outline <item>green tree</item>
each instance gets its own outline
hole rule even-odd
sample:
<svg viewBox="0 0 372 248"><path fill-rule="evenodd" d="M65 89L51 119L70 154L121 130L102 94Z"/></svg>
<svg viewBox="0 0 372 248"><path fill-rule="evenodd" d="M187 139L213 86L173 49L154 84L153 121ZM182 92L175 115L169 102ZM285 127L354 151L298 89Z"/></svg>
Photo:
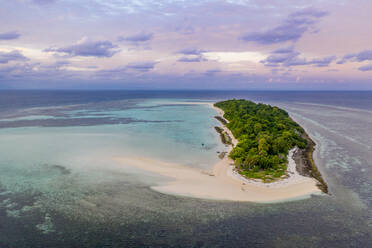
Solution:
<svg viewBox="0 0 372 248"><path fill-rule="evenodd" d="M269 105L261 104L256 104L250 101L233 99L216 103L215 106L221 108L225 113L224 117L230 122L226 125L238 140L238 145L231 151L230 156L243 170L254 171L277 169L282 164L286 162L286 156L291 148L297 146L303 149L307 146L307 140L302 137L304 130L290 118L287 112L277 107L273 107Z"/></svg>

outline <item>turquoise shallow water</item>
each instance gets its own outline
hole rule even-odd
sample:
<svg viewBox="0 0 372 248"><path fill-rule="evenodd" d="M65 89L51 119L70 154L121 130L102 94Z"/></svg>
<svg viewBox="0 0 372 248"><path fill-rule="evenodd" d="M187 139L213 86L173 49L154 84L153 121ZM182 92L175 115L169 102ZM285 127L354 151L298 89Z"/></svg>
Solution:
<svg viewBox="0 0 372 248"><path fill-rule="evenodd" d="M371 141L371 115L372 93L313 92L83 92L0 92L0 247L221 247L370 247L372 228ZM143 156L205 169L209 168L218 160L217 151L225 150L213 128L218 122L212 117L217 113L205 105L184 105L178 103L184 101L211 101L233 97L250 99L275 104L289 111L292 117L302 125L317 143L315 159L329 186L331 194L327 196L314 196L309 199L275 204L260 204L202 200L165 195L152 191L148 186L161 183L169 179L136 169L130 165L118 165L112 158L118 156Z"/></svg>
<svg viewBox="0 0 372 248"><path fill-rule="evenodd" d="M120 172L135 174L143 182L150 182L146 176L139 176L138 171L129 166L121 168L112 158L119 157L142 157L183 164L189 166L207 169L218 161L217 152L224 149L213 127L219 123L212 117L217 113L207 105L172 104L177 100L159 100L142 101L134 107L126 109L104 110L95 109L93 105L87 111L82 105L80 110L73 110L73 118L79 118L79 113L86 113L82 118L89 118L93 116L105 116L102 118L129 118L134 121L123 124L119 123L96 125L92 122L90 126L80 126L76 122L74 127L69 125L54 127L29 127L7 128L0 129L1 142L0 147L2 154L0 158L0 165L3 172L0 177L3 187L11 190L26 190L28 186L45 191L54 187L54 180L47 178L41 180L37 175L23 178L23 170L42 174L47 167L50 174L53 170L65 169L68 173L75 176L75 180L79 180L77 175L89 175L91 182L99 182L108 178L100 174ZM34 116L28 120L44 121L56 118L51 116L38 119ZM101 171L95 179L94 171ZM26 116L15 120L25 120Z"/></svg>
<svg viewBox="0 0 372 248"><path fill-rule="evenodd" d="M51 107L40 110L50 115L36 115L40 109L34 108L17 117L2 119L10 127L0 128L0 168L1 196L0 207L4 207L7 217L22 219L30 213L40 212L40 219L33 228L44 234L55 232L54 219L49 213L56 211L66 216L73 216L81 218L88 218L86 207L94 206L106 196L102 189L117 184L140 188L157 184L169 179L137 169L129 164L118 163L114 158L119 157L141 157L182 164L187 166L205 169L211 168L218 159L217 152L225 149L213 127L219 123L213 118L216 112L207 105L182 104L182 99L169 100L158 99L156 100L139 100L135 103L115 102L109 107L99 104L79 105L72 108ZM88 124L80 121L64 122L73 119L94 119ZM24 127L12 126L12 124L23 121ZM117 120L112 123L103 123L100 119ZM18 195L25 199L20 201ZM56 122L48 123L55 120L63 122Z"/></svg>

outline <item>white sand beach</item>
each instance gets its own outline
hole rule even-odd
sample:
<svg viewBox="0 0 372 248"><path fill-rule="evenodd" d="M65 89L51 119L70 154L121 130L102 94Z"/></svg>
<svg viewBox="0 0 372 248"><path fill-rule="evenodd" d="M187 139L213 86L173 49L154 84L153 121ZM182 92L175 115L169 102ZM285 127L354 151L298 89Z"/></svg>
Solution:
<svg viewBox="0 0 372 248"><path fill-rule="evenodd" d="M165 176L170 179L158 185L152 186L151 189L162 193L174 195L216 200L241 201L267 203L308 197L312 194L322 194L321 190L316 186L317 181L313 178L301 176L296 170L296 164L292 157L294 150L290 150L288 157L289 164L287 170L289 177L272 183L265 183L255 180L248 179L235 172L233 161L227 156L216 163L211 171L205 171L189 167L179 164L175 164L144 157L119 157L113 158L120 164L133 166L139 169ZM188 102L183 104L207 104L215 109L223 117L223 110L213 107L213 104L204 102ZM226 127L223 127L229 134L235 146L237 141ZM229 151L233 148L230 146Z"/></svg>

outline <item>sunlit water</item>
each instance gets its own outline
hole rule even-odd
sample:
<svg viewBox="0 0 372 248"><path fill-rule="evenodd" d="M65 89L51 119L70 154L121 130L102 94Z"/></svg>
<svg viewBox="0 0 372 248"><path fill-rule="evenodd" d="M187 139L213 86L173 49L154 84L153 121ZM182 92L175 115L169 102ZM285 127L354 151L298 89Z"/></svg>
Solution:
<svg viewBox="0 0 372 248"><path fill-rule="evenodd" d="M179 247L366 247L371 246L372 214L372 92L222 92L204 91L168 92L164 91L148 92L51 92L33 91L15 92L0 92L0 247ZM251 99L277 105L289 111L292 117L302 125L317 143L315 159L330 189L330 196L315 196L309 199L276 204L239 203L203 200L165 195L153 191L148 187L170 179L139 170L130 165L117 164L113 158L122 156L143 157L182 164L207 170L218 160L217 152L225 149L212 127L219 123L212 117L217 113L206 105L179 104L190 101L213 101L235 97Z"/></svg>

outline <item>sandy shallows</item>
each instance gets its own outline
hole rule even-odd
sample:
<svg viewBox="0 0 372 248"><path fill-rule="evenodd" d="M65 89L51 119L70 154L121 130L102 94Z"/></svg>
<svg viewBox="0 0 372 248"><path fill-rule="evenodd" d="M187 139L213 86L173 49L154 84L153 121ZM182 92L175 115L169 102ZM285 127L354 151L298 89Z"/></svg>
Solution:
<svg viewBox="0 0 372 248"><path fill-rule="evenodd" d="M316 182L314 179L305 177L293 177L271 184L259 183L239 177L233 170L230 159L225 158L217 163L211 172L200 170L177 164L160 161L147 158L135 158L122 157L114 159L120 164L128 166L133 166L139 169L169 177L165 182L151 187L155 191L168 194L206 199L238 201L263 202L271 202L287 200L306 197L313 193L322 193L316 186Z"/></svg>

